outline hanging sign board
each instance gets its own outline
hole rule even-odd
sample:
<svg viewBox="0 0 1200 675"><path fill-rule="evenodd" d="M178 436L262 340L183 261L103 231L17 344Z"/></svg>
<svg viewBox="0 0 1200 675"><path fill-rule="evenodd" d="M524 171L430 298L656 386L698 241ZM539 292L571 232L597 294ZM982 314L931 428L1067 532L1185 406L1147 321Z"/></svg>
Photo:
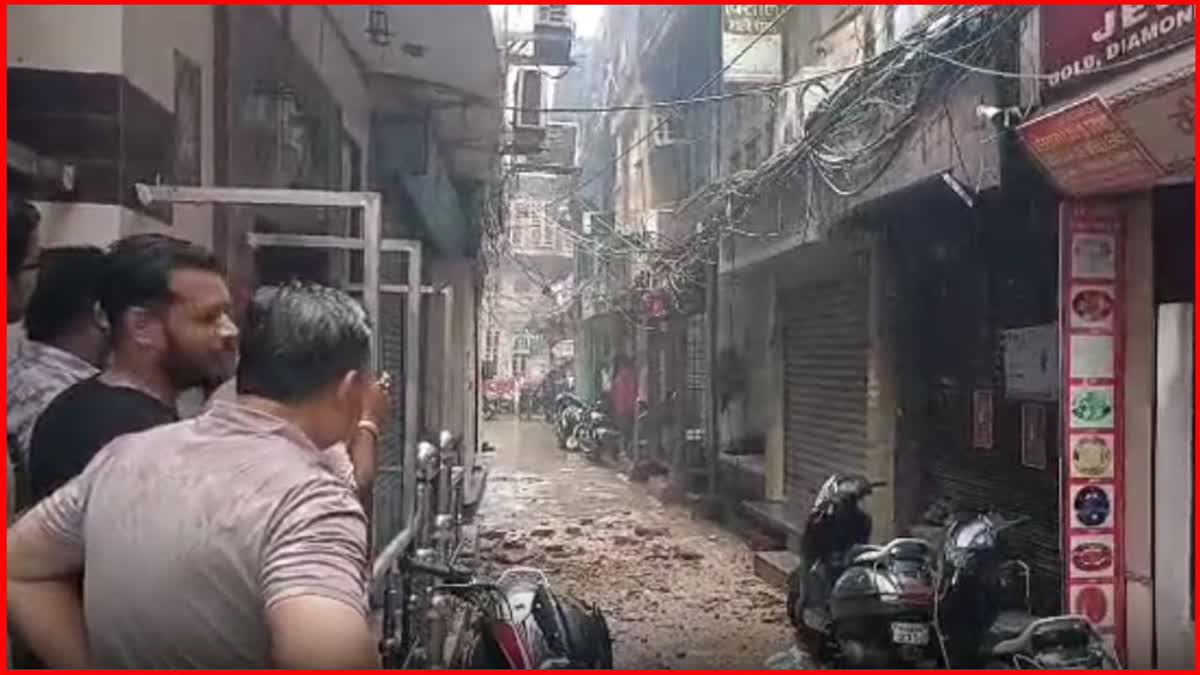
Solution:
<svg viewBox="0 0 1200 675"><path fill-rule="evenodd" d="M1033 120L1021 126L1018 131L1023 142L1053 182L1068 195L1078 197L1107 193L1119 193L1148 188L1164 175L1165 171L1098 96L1093 96L1063 109Z"/></svg>
<svg viewBox="0 0 1200 675"><path fill-rule="evenodd" d="M1114 112L1124 125L1133 132L1152 158L1169 174L1175 176L1195 175L1195 78L1193 70L1155 82L1156 86L1140 87L1134 93L1112 100L1110 104Z"/></svg>
<svg viewBox="0 0 1200 675"><path fill-rule="evenodd" d="M1062 256L1060 287L1063 408L1064 430L1062 531L1067 611L1088 617L1123 656L1125 636L1125 601L1122 514L1123 506L1123 384L1124 362L1119 328L1123 312L1121 230L1120 211L1114 206L1093 202L1067 202L1062 206L1060 231Z"/></svg>
<svg viewBox="0 0 1200 675"><path fill-rule="evenodd" d="M780 5L723 5L722 10L722 44L723 66L727 66L723 76L726 83L771 83L780 81L782 74L782 37L779 24L775 24L781 10Z"/></svg>
<svg viewBox="0 0 1200 675"><path fill-rule="evenodd" d="M1041 39L1042 93L1043 102L1062 99L1085 86L1093 86L1118 74L1122 65L1132 65L1187 44L1194 35L1194 5L1075 5L1045 5L1038 9Z"/></svg>

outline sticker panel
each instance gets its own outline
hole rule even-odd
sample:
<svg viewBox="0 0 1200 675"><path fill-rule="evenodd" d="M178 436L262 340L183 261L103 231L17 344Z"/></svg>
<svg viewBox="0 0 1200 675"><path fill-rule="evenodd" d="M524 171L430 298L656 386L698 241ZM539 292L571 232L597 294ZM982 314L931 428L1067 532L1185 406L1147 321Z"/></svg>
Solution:
<svg viewBox="0 0 1200 675"><path fill-rule="evenodd" d="M1110 433L1085 433L1073 433L1069 438L1069 467L1071 479L1111 479L1114 475L1114 436Z"/></svg>
<svg viewBox="0 0 1200 675"><path fill-rule="evenodd" d="M1075 385L1070 387L1069 406L1070 429L1113 429L1115 425L1116 405L1114 395L1114 387L1110 385Z"/></svg>
<svg viewBox="0 0 1200 675"><path fill-rule="evenodd" d="M1071 537L1068 555L1071 577L1075 579L1094 578L1112 578L1116 564L1115 553L1115 537L1111 534L1099 534L1095 535L1075 535Z"/></svg>
<svg viewBox="0 0 1200 675"><path fill-rule="evenodd" d="M1104 482L1071 486L1069 509L1071 519L1069 524L1071 528L1104 529L1113 527L1116 508L1114 486Z"/></svg>

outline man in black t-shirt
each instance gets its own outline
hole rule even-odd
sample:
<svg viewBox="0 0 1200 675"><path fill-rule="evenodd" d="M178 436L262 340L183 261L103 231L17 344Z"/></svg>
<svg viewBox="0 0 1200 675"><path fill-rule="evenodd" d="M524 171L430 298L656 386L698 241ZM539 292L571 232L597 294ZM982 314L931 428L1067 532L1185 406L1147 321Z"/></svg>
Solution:
<svg viewBox="0 0 1200 675"><path fill-rule="evenodd" d="M138 235L118 241L110 250L99 298L113 331L113 363L104 373L71 386L54 400L36 422L30 444L30 468L33 496L38 501L83 471L96 453L116 437L176 421L175 402L181 391L230 378L235 364L238 332L231 317L231 296L215 257L206 250L184 241L159 235Z"/></svg>

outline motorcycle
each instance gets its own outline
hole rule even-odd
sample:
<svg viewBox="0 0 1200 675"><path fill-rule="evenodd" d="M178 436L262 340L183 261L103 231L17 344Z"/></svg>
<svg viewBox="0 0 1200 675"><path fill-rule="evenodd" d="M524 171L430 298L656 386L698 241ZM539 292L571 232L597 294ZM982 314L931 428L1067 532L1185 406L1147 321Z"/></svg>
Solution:
<svg viewBox="0 0 1200 675"><path fill-rule="evenodd" d="M456 438L443 431L440 448L421 442L418 454L418 506L413 543L384 576L382 637L379 648L385 669L612 669L612 641L606 621L600 609L552 591L544 573L528 569L506 571L495 584L480 581L457 563L462 539L455 526L459 521L461 481L456 480Z"/></svg>
<svg viewBox="0 0 1200 675"><path fill-rule="evenodd" d="M857 475L833 475L824 482L807 519L800 544L804 563L789 576L787 606L788 617L806 651L819 661L850 669L937 667L939 657L934 638L934 599L932 573L933 549L922 539L898 538L883 546L867 546L873 524L861 506L861 501L882 484Z"/></svg>
<svg viewBox="0 0 1200 675"><path fill-rule="evenodd" d="M1028 564L1005 555L1002 535L1028 518L1007 519L993 511L952 517L946 529L936 574L937 598L937 625L944 656L949 665L957 668L1078 670L1119 669L1119 665L1092 624L1086 618L1074 616L1036 617L1031 612L1031 576Z"/></svg>

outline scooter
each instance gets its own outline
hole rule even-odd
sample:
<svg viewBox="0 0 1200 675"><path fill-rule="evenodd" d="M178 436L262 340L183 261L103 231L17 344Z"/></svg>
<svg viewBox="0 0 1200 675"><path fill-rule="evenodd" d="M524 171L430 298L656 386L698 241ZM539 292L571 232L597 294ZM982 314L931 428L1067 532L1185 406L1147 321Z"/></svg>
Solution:
<svg viewBox="0 0 1200 675"><path fill-rule="evenodd" d="M820 662L851 669L936 667L939 662L937 645L934 640L934 597L932 579L933 550L923 539L896 539L883 546L868 546L872 523L860 504L874 489L885 484L854 475L833 475L824 483L806 521L801 546L804 563L789 576L787 606L788 616L805 650Z"/></svg>
<svg viewBox="0 0 1200 675"><path fill-rule="evenodd" d="M1119 664L1093 625L1086 618L1075 616L1035 617L1031 611L1031 573L1027 564L1004 554L1003 534L1028 518L1006 519L995 511L954 516L947 526L936 573L938 637L947 663L955 668L1084 670L1119 669Z"/></svg>
<svg viewBox="0 0 1200 675"><path fill-rule="evenodd" d="M578 451L578 438L573 434L586 413L587 406L571 393L562 393L557 396L554 405L555 413L554 418L555 432L560 450Z"/></svg>
<svg viewBox="0 0 1200 675"><path fill-rule="evenodd" d="M607 457L615 459L619 455L622 436L601 404L585 410L573 431L575 441L567 440L567 448L578 447L586 458L599 464Z"/></svg>

